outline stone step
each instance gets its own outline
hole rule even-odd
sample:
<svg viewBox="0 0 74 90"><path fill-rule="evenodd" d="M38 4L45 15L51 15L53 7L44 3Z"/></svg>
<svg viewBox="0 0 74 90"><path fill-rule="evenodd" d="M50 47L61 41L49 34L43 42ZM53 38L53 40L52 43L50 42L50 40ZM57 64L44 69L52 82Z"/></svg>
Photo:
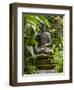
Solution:
<svg viewBox="0 0 74 90"><path fill-rule="evenodd" d="M49 70L54 68L55 66L55 64L48 64L44 65L36 65L36 67L40 70Z"/></svg>
<svg viewBox="0 0 74 90"><path fill-rule="evenodd" d="M39 63L39 65L46 64L52 64L53 63L53 59L50 60L46 59L47 60L44 59L42 60L37 60L36 62L37 66Z"/></svg>
<svg viewBox="0 0 74 90"><path fill-rule="evenodd" d="M37 74L41 74L48 73L56 73L56 70L54 69L50 69L52 70L37 70Z"/></svg>
<svg viewBox="0 0 74 90"><path fill-rule="evenodd" d="M35 61L41 61L39 62L46 61L51 61L52 60L53 62L53 59L47 58L48 59L43 58L42 59L38 59Z"/></svg>
<svg viewBox="0 0 74 90"><path fill-rule="evenodd" d="M38 54L37 57L39 59L49 59L47 58L53 59L53 55L44 54L42 53L43 54Z"/></svg>
<svg viewBox="0 0 74 90"><path fill-rule="evenodd" d="M53 59L53 56L45 57L41 56L43 57L38 57L36 58L40 60L45 59L49 59L47 58L52 59Z"/></svg>

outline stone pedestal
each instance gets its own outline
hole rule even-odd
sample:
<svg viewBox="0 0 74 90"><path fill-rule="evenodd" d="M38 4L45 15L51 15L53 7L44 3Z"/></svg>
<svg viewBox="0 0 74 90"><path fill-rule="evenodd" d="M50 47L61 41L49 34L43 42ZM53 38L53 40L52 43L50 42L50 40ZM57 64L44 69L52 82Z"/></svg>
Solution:
<svg viewBox="0 0 74 90"><path fill-rule="evenodd" d="M55 68L55 63L53 61L53 54L48 54L50 55L46 54L40 53L42 54L38 54L37 58L38 56L36 63L36 67L40 70L50 70Z"/></svg>

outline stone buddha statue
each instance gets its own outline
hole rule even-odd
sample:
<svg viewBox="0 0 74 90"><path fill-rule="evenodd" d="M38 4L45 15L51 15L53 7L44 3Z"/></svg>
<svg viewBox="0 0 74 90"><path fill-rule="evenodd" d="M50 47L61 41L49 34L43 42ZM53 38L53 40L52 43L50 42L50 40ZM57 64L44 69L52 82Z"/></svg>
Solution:
<svg viewBox="0 0 74 90"><path fill-rule="evenodd" d="M46 27L44 24L41 24L40 27L41 32L40 32L36 35L36 39L38 43L35 47L35 51L40 54L41 53L45 54L49 54L50 50L51 52L49 45L50 47L51 41L51 36Z"/></svg>
<svg viewBox="0 0 74 90"><path fill-rule="evenodd" d="M51 36L49 32L48 31L48 30L44 24L41 24L40 26L40 30L42 32L40 32L36 35L36 39L37 43L35 47L36 55L37 56L36 67L40 70L49 70L54 68L55 66L54 62L53 64L53 59L52 55L53 55L53 51L50 47L51 41ZM52 53L50 53L51 51Z"/></svg>

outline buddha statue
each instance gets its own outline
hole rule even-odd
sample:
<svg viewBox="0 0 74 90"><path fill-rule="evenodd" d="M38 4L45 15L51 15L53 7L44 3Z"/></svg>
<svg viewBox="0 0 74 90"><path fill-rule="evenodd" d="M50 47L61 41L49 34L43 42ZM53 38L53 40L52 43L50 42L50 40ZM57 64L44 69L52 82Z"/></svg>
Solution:
<svg viewBox="0 0 74 90"><path fill-rule="evenodd" d="M50 47L51 41L51 36L46 27L44 24L41 24L40 27L41 32L40 32L36 35L36 39L38 43L37 44L35 47L36 54L37 53L41 54L39 53L48 54L51 52L49 45Z"/></svg>
<svg viewBox="0 0 74 90"><path fill-rule="evenodd" d="M44 24L40 24L40 29L41 33L40 31L36 36L36 39L37 43L35 47L35 48L37 59L36 63L38 63L36 65L39 70L46 70L53 69L55 66L53 62L53 57L51 56L53 53L53 51L50 47L51 43L51 36L49 32L48 31L48 30ZM52 53L50 53L51 51Z"/></svg>

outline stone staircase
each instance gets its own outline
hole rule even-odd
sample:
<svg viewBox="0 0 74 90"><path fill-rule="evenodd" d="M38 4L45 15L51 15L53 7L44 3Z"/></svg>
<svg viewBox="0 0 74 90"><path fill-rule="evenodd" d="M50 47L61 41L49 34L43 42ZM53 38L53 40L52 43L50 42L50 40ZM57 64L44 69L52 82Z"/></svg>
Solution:
<svg viewBox="0 0 74 90"><path fill-rule="evenodd" d="M36 62L36 66L38 69L39 70L50 70L54 69L55 65L55 63L53 61L53 53L48 54L50 55L46 54L39 54Z"/></svg>

